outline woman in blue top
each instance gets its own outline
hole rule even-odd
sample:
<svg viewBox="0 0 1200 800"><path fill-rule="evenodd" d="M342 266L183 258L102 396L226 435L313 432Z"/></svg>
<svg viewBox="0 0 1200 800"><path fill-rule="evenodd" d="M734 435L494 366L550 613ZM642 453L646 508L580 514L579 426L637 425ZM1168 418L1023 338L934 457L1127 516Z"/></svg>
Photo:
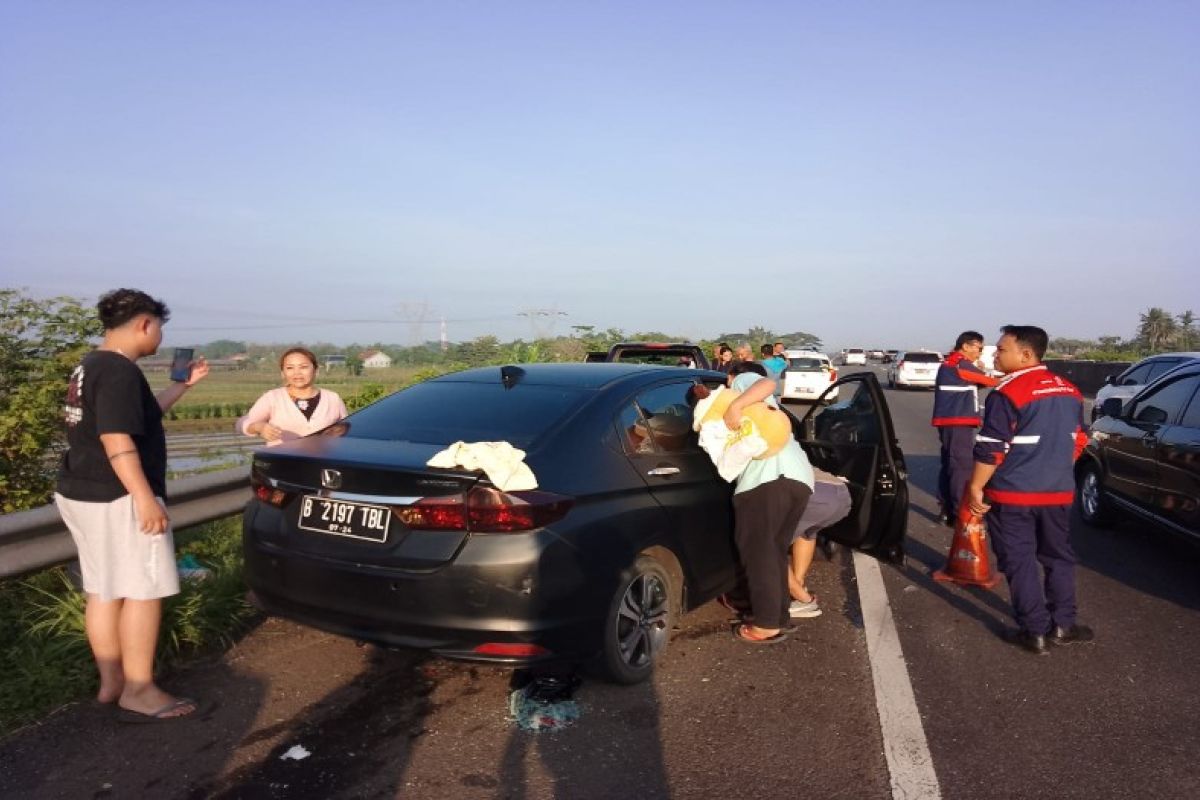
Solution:
<svg viewBox="0 0 1200 800"><path fill-rule="evenodd" d="M782 450L772 456L751 461L737 479L734 495L735 540L746 578L753 620L736 625L733 635L744 641L756 644L778 643L787 637L783 629L789 618L788 549L812 492L814 475L812 467L797 441L791 437ZM730 372L731 387L741 393L726 410L724 420L729 430L738 430L745 407L761 401L776 409L775 382L767 377L762 365L752 362L739 362Z"/></svg>

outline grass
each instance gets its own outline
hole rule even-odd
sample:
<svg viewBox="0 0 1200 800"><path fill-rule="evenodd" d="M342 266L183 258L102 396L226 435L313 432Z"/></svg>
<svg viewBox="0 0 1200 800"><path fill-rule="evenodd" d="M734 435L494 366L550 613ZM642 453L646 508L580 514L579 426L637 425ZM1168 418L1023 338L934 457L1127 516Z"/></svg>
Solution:
<svg viewBox="0 0 1200 800"><path fill-rule="evenodd" d="M0 582L0 641L7 643L0 653L0 737L41 718L60 705L92 696L97 687L97 676L84 629L84 595L74 588L63 566L27 577ZM165 600L156 667L158 676L198 655L227 648L249 627L258 613L244 601L245 590L242 567L240 517L233 517L175 533L178 555L190 554L213 573L205 579L181 581L181 593Z"/></svg>

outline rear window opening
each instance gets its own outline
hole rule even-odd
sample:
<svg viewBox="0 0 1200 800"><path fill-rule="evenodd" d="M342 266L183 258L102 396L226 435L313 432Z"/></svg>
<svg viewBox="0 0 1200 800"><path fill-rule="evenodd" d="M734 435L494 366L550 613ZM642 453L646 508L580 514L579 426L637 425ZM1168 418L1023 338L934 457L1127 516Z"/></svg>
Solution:
<svg viewBox="0 0 1200 800"><path fill-rule="evenodd" d="M939 354L928 352L917 352L915 353L905 353L903 357L903 361L917 363L940 363L942 360Z"/></svg>

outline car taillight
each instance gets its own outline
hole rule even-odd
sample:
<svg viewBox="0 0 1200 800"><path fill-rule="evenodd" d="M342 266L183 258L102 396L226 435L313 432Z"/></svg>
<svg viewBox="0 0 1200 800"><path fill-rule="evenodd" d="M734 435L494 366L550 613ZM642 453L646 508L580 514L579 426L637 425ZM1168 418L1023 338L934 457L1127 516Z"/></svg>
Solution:
<svg viewBox="0 0 1200 800"><path fill-rule="evenodd" d="M529 657L549 655L550 651L543 647L537 645L527 644L499 643L485 643L474 648L475 654L508 657Z"/></svg>
<svg viewBox="0 0 1200 800"><path fill-rule="evenodd" d="M542 527L563 518L573 503L574 499L546 492L532 491L506 493L493 488L478 487L469 491L465 497L458 495L424 498L409 506L395 509L395 513L406 526L424 530L464 530L474 533L499 533L527 531Z"/></svg>
<svg viewBox="0 0 1200 800"><path fill-rule="evenodd" d="M837 370L832 368L830 370L830 381L837 381Z"/></svg>
<svg viewBox="0 0 1200 800"><path fill-rule="evenodd" d="M251 480L252 489L256 497L263 502L276 507L282 507L286 505L294 495L293 494L270 486L259 476L252 473Z"/></svg>

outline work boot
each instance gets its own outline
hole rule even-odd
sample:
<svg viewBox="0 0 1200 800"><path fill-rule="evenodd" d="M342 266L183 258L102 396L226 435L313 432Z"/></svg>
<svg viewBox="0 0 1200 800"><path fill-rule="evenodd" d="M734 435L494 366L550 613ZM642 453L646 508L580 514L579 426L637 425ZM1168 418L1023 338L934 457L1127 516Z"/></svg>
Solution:
<svg viewBox="0 0 1200 800"><path fill-rule="evenodd" d="M1008 631L1004 637L1009 643L1014 644L1031 653L1037 655L1048 655L1049 651L1047 644L1047 637L1042 635L1036 635L1024 630L1019 630L1015 631Z"/></svg>
<svg viewBox="0 0 1200 800"><path fill-rule="evenodd" d="M1048 637L1049 641L1056 645L1066 645L1078 643L1091 643L1094 639L1094 632L1088 626L1076 624L1066 628L1055 626Z"/></svg>

